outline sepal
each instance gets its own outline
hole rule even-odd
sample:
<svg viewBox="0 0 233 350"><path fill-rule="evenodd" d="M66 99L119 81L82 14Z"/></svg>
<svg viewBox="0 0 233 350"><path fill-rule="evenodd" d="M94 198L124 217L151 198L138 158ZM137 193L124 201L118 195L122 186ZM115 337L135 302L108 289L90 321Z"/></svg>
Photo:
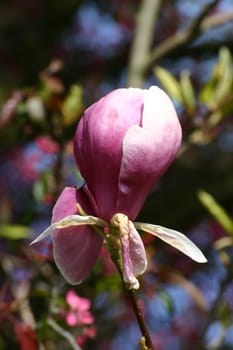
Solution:
<svg viewBox="0 0 233 350"><path fill-rule="evenodd" d="M89 216L73 215L69 215L60 220L59 221L52 224L46 229L36 238L30 243L30 245L34 244L42 240L47 237L51 234L53 230L58 229L65 228L73 226L88 225L95 225L100 227L104 227L108 226L108 223L101 219L94 216Z"/></svg>
<svg viewBox="0 0 233 350"><path fill-rule="evenodd" d="M134 222L135 227L138 229L151 234L159 238L163 241L174 247L188 256L195 261L199 263L203 263L208 262L206 258L199 248L187 237L183 234L179 232L162 226L145 223L138 222Z"/></svg>

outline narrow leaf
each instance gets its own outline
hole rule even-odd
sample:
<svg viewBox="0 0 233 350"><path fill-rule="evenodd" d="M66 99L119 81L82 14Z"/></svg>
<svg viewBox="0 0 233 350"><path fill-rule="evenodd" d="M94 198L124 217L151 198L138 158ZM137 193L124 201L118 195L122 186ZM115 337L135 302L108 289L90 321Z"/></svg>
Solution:
<svg viewBox="0 0 233 350"><path fill-rule="evenodd" d="M181 92L183 99L185 105L190 113L191 114L193 114L194 111L196 106L196 103L194 91L190 77L190 73L186 70L184 70L183 72L182 70L180 81Z"/></svg>
<svg viewBox="0 0 233 350"><path fill-rule="evenodd" d="M154 70L154 72L156 76L169 95L178 102L181 103L183 102L179 83L171 73L165 69L159 66L155 66L157 67Z"/></svg>
<svg viewBox="0 0 233 350"><path fill-rule="evenodd" d="M64 102L62 108L63 118L63 122L65 126L71 126L73 122L77 122L78 116L82 114L81 113L83 109L82 98L82 88L78 85L72 85L70 89L69 93Z"/></svg>
<svg viewBox="0 0 233 350"><path fill-rule="evenodd" d="M21 225L8 224L4 224L0 226L0 237L2 237L13 240L22 239L27 238L30 234L30 230L28 227Z"/></svg>
<svg viewBox="0 0 233 350"><path fill-rule="evenodd" d="M224 230L230 234L233 234L233 221L222 206L213 198L213 196L201 189L198 193L198 197L203 206L207 209L210 214L215 218L224 229Z"/></svg>
<svg viewBox="0 0 233 350"><path fill-rule="evenodd" d="M232 58L229 49L225 47L224 47L220 49L219 58L219 62L220 72L218 82L215 89L215 102L217 103L222 101L227 95L231 94L231 90L233 79L233 69Z"/></svg>

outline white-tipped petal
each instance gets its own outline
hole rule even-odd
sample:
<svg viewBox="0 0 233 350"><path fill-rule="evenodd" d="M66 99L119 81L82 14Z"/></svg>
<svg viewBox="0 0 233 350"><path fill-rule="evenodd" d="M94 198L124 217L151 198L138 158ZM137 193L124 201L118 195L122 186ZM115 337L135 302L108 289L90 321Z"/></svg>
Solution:
<svg viewBox="0 0 233 350"><path fill-rule="evenodd" d="M195 261L200 263L204 263L208 261L206 258L199 248L188 238L183 234L177 231L163 227L158 225L154 225L146 223L135 222L134 225L136 228L156 236L165 242L179 250L188 256Z"/></svg>
<svg viewBox="0 0 233 350"><path fill-rule="evenodd" d="M94 216L88 216L74 215L70 215L66 217L55 223L53 224L56 225L56 228L63 228L72 226L87 225L96 225L102 227L108 226L108 223L101 219Z"/></svg>
<svg viewBox="0 0 233 350"><path fill-rule="evenodd" d="M32 245L40 241L49 236L54 229L54 224L51 225L46 229L37 237L29 244Z"/></svg>
<svg viewBox="0 0 233 350"><path fill-rule="evenodd" d="M56 229L65 228L73 226L88 225L94 225L102 227L108 226L107 222L99 218L92 216L71 215L69 215L60 220L59 221L52 224L45 230L35 239L30 243L30 245L34 244L42 240L50 235L52 231Z"/></svg>

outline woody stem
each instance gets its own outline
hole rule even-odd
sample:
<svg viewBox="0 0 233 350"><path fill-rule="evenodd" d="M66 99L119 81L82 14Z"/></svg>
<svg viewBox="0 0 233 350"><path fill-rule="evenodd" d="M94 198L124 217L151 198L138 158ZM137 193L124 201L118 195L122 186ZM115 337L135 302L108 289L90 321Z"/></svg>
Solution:
<svg viewBox="0 0 233 350"><path fill-rule="evenodd" d="M132 305L141 333L145 340L145 345L146 345L145 349L148 350L154 350L154 349L150 335L143 316L142 311L139 305L136 293L137 292L133 289L127 289L127 285L126 287L124 282L124 287L127 292L128 295Z"/></svg>
<svg viewBox="0 0 233 350"><path fill-rule="evenodd" d="M108 250L111 256L111 258L117 269L119 273L122 280L124 289L126 292L132 305L133 310L135 314L137 321L139 327L142 335L142 338L140 342L142 350L154 350L154 349L150 335L146 325L142 311L139 305L135 289L129 289L129 287L123 278L122 268L121 264L121 260L119 252L119 240L113 235L107 235L106 240L106 247Z"/></svg>

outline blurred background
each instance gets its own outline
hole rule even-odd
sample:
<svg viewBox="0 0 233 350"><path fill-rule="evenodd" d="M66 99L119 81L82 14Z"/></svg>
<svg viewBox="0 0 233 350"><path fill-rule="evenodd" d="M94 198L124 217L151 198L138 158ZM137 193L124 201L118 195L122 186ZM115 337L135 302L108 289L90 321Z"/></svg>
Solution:
<svg viewBox="0 0 233 350"><path fill-rule="evenodd" d="M53 206L64 185L82 185L82 180L72 156L72 140L78 121L86 107L113 89L126 86L147 87L158 84L172 97L183 128L183 143L176 160L149 196L138 219L180 230L192 239L208 257L208 264L198 265L158 240L143 236L149 261L148 270L142 278L139 297L156 350L233 349L233 141L233 5L231 0L163 0L116 0L82 1L9 0L0 2L0 264L0 349L45 350L85 349L128 350L138 349L139 331L127 297L122 290L121 283L107 253L103 250L99 261L89 278L80 286L70 287L60 275L52 259L51 246L49 241L32 246L28 245L49 223Z"/></svg>

